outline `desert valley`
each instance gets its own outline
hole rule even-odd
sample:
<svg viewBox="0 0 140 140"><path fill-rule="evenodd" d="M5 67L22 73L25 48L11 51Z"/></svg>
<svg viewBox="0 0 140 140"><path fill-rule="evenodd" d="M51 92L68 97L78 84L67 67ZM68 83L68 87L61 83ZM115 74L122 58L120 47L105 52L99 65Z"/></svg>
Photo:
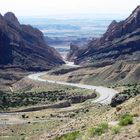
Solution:
<svg viewBox="0 0 140 140"><path fill-rule="evenodd" d="M28 24L28 18L18 19L13 12L8 12L4 15L0 14L0 140L140 140L140 6L137 6L129 16L122 19L121 18L114 20L110 19L98 20L93 21L98 25L92 26L93 20L83 21L86 19L72 20L73 19L65 20L47 20L51 23L46 23L45 19L40 20L41 24L35 24L36 19L30 19L31 25ZM96 30L92 36L93 29ZM52 21L57 23L52 24Z"/></svg>

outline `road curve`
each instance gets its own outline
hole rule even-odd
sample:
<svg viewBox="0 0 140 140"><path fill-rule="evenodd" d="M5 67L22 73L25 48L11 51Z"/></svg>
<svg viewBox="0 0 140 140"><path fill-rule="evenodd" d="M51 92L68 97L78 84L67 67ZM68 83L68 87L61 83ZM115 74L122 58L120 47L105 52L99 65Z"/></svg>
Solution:
<svg viewBox="0 0 140 140"><path fill-rule="evenodd" d="M109 104L110 104L112 98L116 93L117 95L117 91L116 91L112 89L100 86L84 85L86 84L71 83L58 81L46 80L40 77L44 75L48 73L46 72L40 72L42 73L38 73L32 74L28 76L27 77L33 80L42 82L46 82L46 84L49 83L53 83L63 85L72 86L81 88L86 89L95 90L100 94L99 98L92 100L94 101L90 100L94 103ZM20 121L22 120L16 121L18 120L14 121L5 120L2 120L3 116L5 118L11 116L11 118L16 115L20 115L24 113L25 112L18 112L14 113L0 113L0 125L4 125L9 124L7 125L14 124L22 124L22 123L24 124L29 122L28 120L26 121Z"/></svg>
<svg viewBox="0 0 140 140"><path fill-rule="evenodd" d="M96 98L98 99L92 101L92 102L97 103L106 104L110 104L111 102L112 97L116 94L118 94L116 93L118 92L113 89L100 86L95 86L82 84L76 83L71 83L59 81L46 80L41 78L41 76L45 75L46 74L48 73L46 72L40 72L42 73L37 73L29 75L28 78L29 78L33 80L42 82L46 82L46 84L49 83L53 83L63 85L72 86L81 88L86 89L95 90L100 94L99 98Z"/></svg>

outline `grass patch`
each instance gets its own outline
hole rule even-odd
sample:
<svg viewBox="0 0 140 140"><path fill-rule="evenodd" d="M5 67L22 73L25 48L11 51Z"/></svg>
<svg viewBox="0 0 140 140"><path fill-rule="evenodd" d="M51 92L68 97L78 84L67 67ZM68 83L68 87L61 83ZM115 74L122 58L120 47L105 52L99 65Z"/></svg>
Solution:
<svg viewBox="0 0 140 140"><path fill-rule="evenodd" d="M105 122L100 124L96 127L90 128L88 131L88 133L90 137L99 136L108 131L108 123Z"/></svg>
<svg viewBox="0 0 140 140"><path fill-rule="evenodd" d="M68 133L60 137L56 137L55 140L76 140L79 135L79 131L74 131L76 132Z"/></svg>
<svg viewBox="0 0 140 140"><path fill-rule="evenodd" d="M118 125L113 127L112 128L111 130L113 134L118 134L120 132L121 126Z"/></svg>
<svg viewBox="0 0 140 140"><path fill-rule="evenodd" d="M132 124L133 124L133 116L129 114L126 114L122 116L119 121L119 125L122 126L126 126Z"/></svg>
<svg viewBox="0 0 140 140"><path fill-rule="evenodd" d="M25 137L28 137L29 138L36 135L43 133L44 131L48 132L62 124L64 124L64 122L62 122L59 120L49 120L46 122L41 122L31 123L33 122L26 124L24 124L20 125L22 124L15 125L11 125L7 126L7 131L3 132L5 133L1 132L0 133L0 140L2 139L3 140L20 140Z"/></svg>

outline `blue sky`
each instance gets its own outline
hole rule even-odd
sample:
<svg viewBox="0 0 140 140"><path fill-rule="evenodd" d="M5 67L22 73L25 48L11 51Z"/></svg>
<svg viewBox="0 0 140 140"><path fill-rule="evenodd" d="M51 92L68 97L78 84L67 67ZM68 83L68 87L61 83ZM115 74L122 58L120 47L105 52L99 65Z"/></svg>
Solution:
<svg viewBox="0 0 140 140"><path fill-rule="evenodd" d="M136 6L140 4L140 0L0 0L0 13L4 14L5 13L8 11L12 11L13 12L18 16L38 16L57 15L67 15L72 14L70 15L87 14L107 14L105 13L114 14L125 14L129 15Z"/></svg>

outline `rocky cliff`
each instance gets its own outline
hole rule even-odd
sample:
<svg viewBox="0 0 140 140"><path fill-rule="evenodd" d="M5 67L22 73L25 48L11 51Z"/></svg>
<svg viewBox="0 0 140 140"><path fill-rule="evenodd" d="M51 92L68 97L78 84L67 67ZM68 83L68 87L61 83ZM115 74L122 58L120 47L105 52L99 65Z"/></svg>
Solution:
<svg viewBox="0 0 140 140"><path fill-rule="evenodd" d="M84 49L76 46L75 49L72 46L70 52L68 55L67 59L71 61L72 60L74 60L75 64L87 64L91 63L95 65L106 65L115 63L117 61L131 61L131 60L140 62L140 6L138 6L126 20L119 22L118 22L114 20L109 26L106 32L105 32L101 38L94 39L85 46Z"/></svg>
<svg viewBox="0 0 140 140"><path fill-rule="evenodd" d="M49 69L54 66L59 65L64 63L61 57L57 51L53 48L49 47L46 43L44 39L43 33L37 29L29 25L21 25L16 17L13 13L9 12L4 15L5 16L0 15L0 66L2 67L6 66L11 67L19 67L26 70L38 70L36 71Z"/></svg>

